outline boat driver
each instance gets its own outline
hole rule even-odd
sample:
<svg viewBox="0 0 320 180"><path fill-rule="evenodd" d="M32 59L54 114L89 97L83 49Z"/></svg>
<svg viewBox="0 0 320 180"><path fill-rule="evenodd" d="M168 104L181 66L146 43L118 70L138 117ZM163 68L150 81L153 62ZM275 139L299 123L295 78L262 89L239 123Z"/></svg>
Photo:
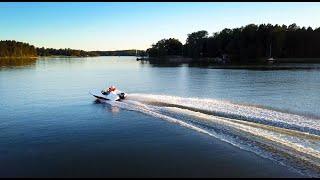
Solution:
<svg viewBox="0 0 320 180"><path fill-rule="evenodd" d="M115 92L117 90L116 87L112 85L113 86L111 86L107 89L102 90L102 94L106 95L112 92Z"/></svg>

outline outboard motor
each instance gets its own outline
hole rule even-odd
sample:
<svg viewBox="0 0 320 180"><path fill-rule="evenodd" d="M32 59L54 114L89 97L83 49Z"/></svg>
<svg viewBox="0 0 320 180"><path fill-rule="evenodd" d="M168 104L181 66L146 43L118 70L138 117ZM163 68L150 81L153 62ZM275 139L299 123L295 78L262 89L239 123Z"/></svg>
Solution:
<svg viewBox="0 0 320 180"><path fill-rule="evenodd" d="M120 99L125 99L126 95L125 93L120 93L119 96Z"/></svg>

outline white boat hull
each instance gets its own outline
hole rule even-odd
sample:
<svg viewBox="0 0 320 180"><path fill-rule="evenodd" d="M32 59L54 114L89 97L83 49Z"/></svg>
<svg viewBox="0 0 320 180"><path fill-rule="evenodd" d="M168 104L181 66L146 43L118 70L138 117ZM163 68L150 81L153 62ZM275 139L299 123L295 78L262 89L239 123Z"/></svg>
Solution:
<svg viewBox="0 0 320 180"><path fill-rule="evenodd" d="M102 100L117 101L118 101L125 98L126 96L126 94L125 93L119 94L114 93L112 92L107 95L102 94L101 91L95 90L91 91L90 90L90 94L97 98L97 99Z"/></svg>

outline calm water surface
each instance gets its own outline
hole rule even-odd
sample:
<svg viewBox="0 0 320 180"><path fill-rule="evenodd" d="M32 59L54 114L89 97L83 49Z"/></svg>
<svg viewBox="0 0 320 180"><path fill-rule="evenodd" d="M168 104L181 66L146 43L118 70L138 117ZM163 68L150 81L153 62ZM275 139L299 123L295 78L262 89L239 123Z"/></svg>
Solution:
<svg viewBox="0 0 320 180"><path fill-rule="evenodd" d="M95 57L93 58L42 58L33 63L25 65L0 67L0 177L68 177L81 176L110 177L126 176L143 177L247 177L299 177L307 174L300 174L290 166L283 166L277 161L271 160L251 151L241 150L242 145L236 146L202 132L170 122L167 117L174 110L147 104L148 112L138 105L132 104L137 110L130 108L130 103L145 102L146 95L167 103L183 105L191 102L190 107L204 110L208 106L186 98L197 98L218 101L224 109L215 110L227 116L232 112L239 112L229 107L227 103L236 103L241 105L240 109L250 107L263 107L263 113L274 113L281 118L285 116L276 112L286 113L293 117L297 115L317 120L320 115L320 70L281 70L273 71L216 69L182 66L173 67L158 67L136 61L134 57ZM94 98L88 94L90 90L103 88L113 84L133 97L124 105L95 102ZM196 125L193 118L187 118L185 114L175 112L171 117ZM317 136L319 131L316 126L310 125L304 132L310 132ZM271 121L274 116L253 119L256 121ZM312 141L315 151L319 151L319 145ZM298 124L290 124L289 128L299 129ZM205 131L217 133L219 128L215 128ZM279 128L283 128L283 124L279 123ZM163 113L158 116L154 112ZM255 114L249 116L255 118Z"/></svg>

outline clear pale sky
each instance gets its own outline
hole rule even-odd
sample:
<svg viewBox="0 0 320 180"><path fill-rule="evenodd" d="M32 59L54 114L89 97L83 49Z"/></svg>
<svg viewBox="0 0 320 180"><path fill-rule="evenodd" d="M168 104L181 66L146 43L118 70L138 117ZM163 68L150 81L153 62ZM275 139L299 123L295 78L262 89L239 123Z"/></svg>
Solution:
<svg viewBox="0 0 320 180"><path fill-rule="evenodd" d="M299 26L310 26L313 28L320 27L320 3L316 2L312 3L276 3L278 2L234 3L227 2L221 3L213 2L165 3L157 2L141 3L143 2L129 3L122 2L114 3L107 2L93 3L68 3L64 2L40 3L14 2L16 3L0 3L0 40L14 40L27 42L38 47L63 48L90 50L142 49L150 48L151 44L163 38L177 38L184 44L188 34L200 30L207 30L210 34L220 31L224 28L231 28L240 27L251 23L258 24L267 23L288 25L295 23Z"/></svg>

